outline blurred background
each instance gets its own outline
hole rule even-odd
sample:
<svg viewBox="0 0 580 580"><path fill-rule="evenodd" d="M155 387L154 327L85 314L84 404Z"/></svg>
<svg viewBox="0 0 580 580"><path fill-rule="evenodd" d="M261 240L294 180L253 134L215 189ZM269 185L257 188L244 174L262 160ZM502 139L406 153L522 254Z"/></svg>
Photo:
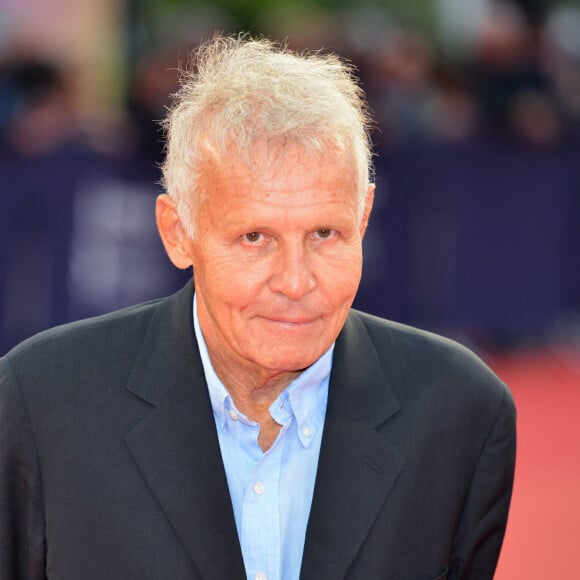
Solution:
<svg viewBox="0 0 580 580"><path fill-rule="evenodd" d="M538 0L104 0L0 0L0 355L26 337L45 328L167 294L181 286L188 276L173 269L163 252L152 217L164 147L158 126L178 82L177 67L187 63L191 49L216 31L248 31L287 41L292 48L332 50L355 62L375 118L377 202L365 241L365 268L356 306L376 314L446 334L477 350L512 388L519 408L520 445L514 502L504 551L496 577L502 580L577 579L580 566L580 179L580 1Z"/></svg>

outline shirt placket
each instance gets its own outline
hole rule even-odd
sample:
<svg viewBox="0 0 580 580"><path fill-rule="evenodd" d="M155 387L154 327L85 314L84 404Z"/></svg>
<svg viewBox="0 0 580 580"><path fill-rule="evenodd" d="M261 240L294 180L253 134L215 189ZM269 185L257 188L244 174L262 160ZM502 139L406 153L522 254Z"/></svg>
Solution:
<svg viewBox="0 0 580 580"><path fill-rule="evenodd" d="M282 441L278 440L257 465L252 478L248 483L245 494L242 516L243 520L242 530L243 542L247 547L247 564L248 578L255 580L280 580L281 547L279 501L279 486L282 452Z"/></svg>

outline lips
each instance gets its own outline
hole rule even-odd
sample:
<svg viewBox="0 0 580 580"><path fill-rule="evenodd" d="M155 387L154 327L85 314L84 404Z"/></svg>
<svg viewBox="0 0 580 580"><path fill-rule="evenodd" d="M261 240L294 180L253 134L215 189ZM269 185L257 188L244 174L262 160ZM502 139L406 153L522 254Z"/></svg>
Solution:
<svg viewBox="0 0 580 580"><path fill-rule="evenodd" d="M277 324L286 325L292 327L306 326L311 324L317 321L320 317L275 317L266 316L261 318L265 320Z"/></svg>

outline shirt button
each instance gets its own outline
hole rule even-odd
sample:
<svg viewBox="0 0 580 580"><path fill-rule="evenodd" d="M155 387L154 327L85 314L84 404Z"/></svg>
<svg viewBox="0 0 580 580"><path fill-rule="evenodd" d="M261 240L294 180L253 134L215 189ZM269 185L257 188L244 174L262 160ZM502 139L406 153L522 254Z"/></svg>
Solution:
<svg viewBox="0 0 580 580"><path fill-rule="evenodd" d="M261 495L264 491L264 485L260 482L256 482L253 487L254 492L258 495ZM264 580L266 578L265 575L263 576ZM259 573L262 574L264 573ZM258 577L257 575L256 578Z"/></svg>
<svg viewBox="0 0 580 580"><path fill-rule="evenodd" d="M265 573L261 572L260 572L255 575L255 580L267 580L267 576Z"/></svg>
<svg viewBox="0 0 580 580"><path fill-rule="evenodd" d="M233 421L237 421L239 418L238 414L233 410L230 410L229 413L229 415Z"/></svg>
<svg viewBox="0 0 580 580"><path fill-rule="evenodd" d="M304 427L302 431L302 432L305 437L309 437L312 436L313 432L311 428L307 427Z"/></svg>

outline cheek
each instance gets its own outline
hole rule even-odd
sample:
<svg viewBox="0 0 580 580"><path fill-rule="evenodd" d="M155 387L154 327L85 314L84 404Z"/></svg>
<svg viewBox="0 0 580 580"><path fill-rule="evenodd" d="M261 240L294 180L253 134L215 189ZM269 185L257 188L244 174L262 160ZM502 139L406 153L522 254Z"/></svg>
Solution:
<svg viewBox="0 0 580 580"><path fill-rule="evenodd" d="M338 306L347 304L350 305L358 289L360 281L362 266L362 259L358 253L354 252L349 258L325 263L323 267L319 269L318 276L319 286L322 290L328 301Z"/></svg>
<svg viewBox="0 0 580 580"><path fill-rule="evenodd" d="M211 267L205 270L203 282L206 292L213 296L216 301L234 308L243 308L253 303L267 283L267 272L255 265L250 266L237 262L225 261L213 263Z"/></svg>

